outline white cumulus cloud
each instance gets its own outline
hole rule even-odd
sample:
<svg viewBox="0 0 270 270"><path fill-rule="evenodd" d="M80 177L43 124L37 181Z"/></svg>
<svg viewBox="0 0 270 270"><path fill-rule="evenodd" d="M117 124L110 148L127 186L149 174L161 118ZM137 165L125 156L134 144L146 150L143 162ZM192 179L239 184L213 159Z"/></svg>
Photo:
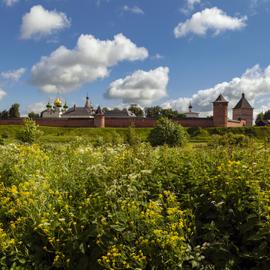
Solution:
<svg viewBox="0 0 270 270"><path fill-rule="evenodd" d="M140 8L137 6L135 6L131 7L126 5L123 7L123 11L130 12L135 14L142 15L144 14L144 11Z"/></svg>
<svg viewBox="0 0 270 270"><path fill-rule="evenodd" d="M138 47L130 40L122 34L115 35L113 40L100 40L91 35L82 35L78 38L77 45L74 49L70 50L63 46L60 47L53 52L49 56L41 58L40 62L32 67L32 83L45 92L50 93L67 92L77 88L86 83L91 82L97 79L106 77L109 73L109 68L117 64L121 61L127 60L131 61L142 60L148 57L148 50L142 47Z"/></svg>
<svg viewBox="0 0 270 270"><path fill-rule="evenodd" d="M198 4L202 1L200 0L187 0L187 4L190 8L194 8L195 3L196 4Z"/></svg>
<svg viewBox="0 0 270 270"><path fill-rule="evenodd" d="M3 0L3 2L6 6L10 7L17 3L18 2L20 1L18 0Z"/></svg>
<svg viewBox="0 0 270 270"><path fill-rule="evenodd" d="M5 96L6 96L7 93L1 88L0 89L0 100Z"/></svg>
<svg viewBox="0 0 270 270"><path fill-rule="evenodd" d="M160 67L153 70L147 71L139 70L128 76L122 79L117 80L112 82L107 90L106 97L111 98L121 99L125 103L130 103L149 104L166 96L167 94L167 86L169 79L169 67Z"/></svg>
<svg viewBox="0 0 270 270"><path fill-rule="evenodd" d="M20 68L16 70L14 70L3 72L0 73L1 77L3 77L5 79L14 81L18 81L22 76L24 74L26 70L25 68Z"/></svg>
<svg viewBox="0 0 270 270"><path fill-rule="evenodd" d="M24 15L22 19L21 30L21 38L23 39L38 38L50 35L54 33L70 26L71 22L64 13L55 11L51 11L47 10L41 5L37 5L32 7L30 11Z"/></svg>
<svg viewBox="0 0 270 270"><path fill-rule="evenodd" d="M243 94L244 92L248 100L254 107L257 111L263 109L266 105L270 103L270 64L267 68L263 69L258 65L246 70L242 76L233 78L231 81L219 83L211 88L197 91L192 97L182 97L178 99L165 102L162 106L168 108L172 108L182 112L187 111L189 102L191 102L195 110L203 113L210 114L212 113L212 102L217 98L219 94L223 94L225 98L229 101L229 108L234 107L241 97L242 92Z"/></svg>
<svg viewBox="0 0 270 270"><path fill-rule="evenodd" d="M42 102L38 102L31 104L27 106L27 113L33 112L35 113L39 113L46 109L46 103Z"/></svg>
<svg viewBox="0 0 270 270"><path fill-rule="evenodd" d="M222 10L216 7L211 8L207 8L199 12L193 14L191 18L185 21L180 23L175 27L174 32L176 38L184 37L190 33L201 36L206 34L208 31L212 31L216 36L222 32L227 31L233 31L243 29L246 25L247 17L232 17L228 15Z"/></svg>

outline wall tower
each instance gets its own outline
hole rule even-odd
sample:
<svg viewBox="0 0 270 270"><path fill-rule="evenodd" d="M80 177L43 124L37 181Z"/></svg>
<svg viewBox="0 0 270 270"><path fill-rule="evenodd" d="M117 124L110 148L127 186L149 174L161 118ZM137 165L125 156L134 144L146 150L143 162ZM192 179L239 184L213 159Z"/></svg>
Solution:
<svg viewBox="0 0 270 270"><path fill-rule="evenodd" d="M105 117L104 113L99 105L95 113L94 120L94 126L98 128L104 128L105 126Z"/></svg>
<svg viewBox="0 0 270 270"><path fill-rule="evenodd" d="M214 126L217 127L225 127L227 126L228 118L228 101L220 94L217 99L213 102L213 118Z"/></svg>
<svg viewBox="0 0 270 270"><path fill-rule="evenodd" d="M253 109L245 97L245 94L243 93L241 98L234 108L233 109L233 120L245 120L246 122L246 126L252 126L253 124Z"/></svg>

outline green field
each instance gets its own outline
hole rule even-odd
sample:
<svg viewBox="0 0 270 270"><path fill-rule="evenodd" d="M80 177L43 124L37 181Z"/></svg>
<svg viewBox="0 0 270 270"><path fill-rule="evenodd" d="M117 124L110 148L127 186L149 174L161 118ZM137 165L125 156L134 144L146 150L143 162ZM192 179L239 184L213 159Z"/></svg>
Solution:
<svg viewBox="0 0 270 270"><path fill-rule="evenodd" d="M68 143L73 141L79 138L88 142L95 142L98 138L102 137L105 142L110 142L119 139L125 141L128 133L128 128L107 128L103 129L99 128L71 128L49 127L39 127L43 134L40 139L40 142L47 143ZM7 142L13 142L16 138L16 134L24 127L20 126L11 126L13 125L5 126L0 126L0 137L6 137ZM143 141L147 140L147 137L151 129L147 128L136 129L136 135Z"/></svg>
<svg viewBox="0 0 270 270"><path fill-rule="evenodd" d="M68 143L75 140L79 138L88 142L94 142L98 139L102 137L105 142L113 142L118 140L121 142L125 141L128 135L128 128L106 128L102 129L98 128L70 128L48 127L39 127L43 132L43 137L42 135L39 142L46 143ZM188 128L187 130L190 135L190 140L193 142L206 142L211 140L212 135L223 135L229 132L235 134L241 134L260 140L264 140L270 137L270 127L245 127L243 128L204 128L206 129L198 128ZM22 129L22 126L0 126L0 138L4 136L7 142L11 142L16 141L16 133ZM135 131L136 136L142 141L147 141L147 138L152 128L136 128Z"/></svg>

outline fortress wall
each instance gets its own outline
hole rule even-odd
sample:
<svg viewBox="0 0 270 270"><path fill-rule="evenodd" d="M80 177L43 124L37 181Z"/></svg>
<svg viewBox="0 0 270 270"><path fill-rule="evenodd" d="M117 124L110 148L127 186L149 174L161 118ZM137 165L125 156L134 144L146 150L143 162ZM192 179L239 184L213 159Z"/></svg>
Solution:
<svg viewBox="0 0 270 270"><path fill-rule="evenodd" d="M23 118L18 118L14 119L0 119L0 125L22 125L23 123Z"/></svg>
<svg viewBox="0 0 270 270"><path fill-rule="evenodd" d="M143 128L154 127L156 122L156 119L135 118L105 118L105 127L111 127L118 128L116 127L125 128L131 126L136 126L134 127Z"/></svg>
<svg viewBox="0 0 270 270"><path fill-rule="evenodd" d="M237 122L233 121L228 121L227 123L227 127L239 127L246 126L246 121L244 120L242 120Z"/></svg>
<svg viewBox="0 0 270 270"><path fill-rule="evenodd" d="M146 118L105 118L105 127L120 128L126 128L133 125L138 128L150 128L155 126L156 119ZM41 126L62 127L95 127L94 123L94 119L87 119L83 118L79 119L55 119L41 118L36 120L37 124ZM213 119L207 118L187 118L185 119L180 119L175 121L185 127L200 127L205 128L214 126ZM4 119L0 120L0 125L21 125L23 122L23 118L19 118L17 119ZM246 120L236 122L232 122L228 121L227 123L227 127L238 127L245 126Z"/></svg>
<svg viewBox="0 0 270 270"><path fill-rule="evenodd" d="M187 118L185 119L175 120L183 126L186 127L203 127L201 128L213 127L214 125L213 119L209 118Z"/></svg>
<svg viewBox="0 0 270 270"><path fill-rule="evenodd" d="M105 121L105 127L120 127L124 128L133 125L138 128L145 128L154 127L156 122L156 119L146 118L117 118L106 118ZM185 127L213 127L213 120L208 118L186 118L188 119L184 119L174 120L178 123Z"/></svg>

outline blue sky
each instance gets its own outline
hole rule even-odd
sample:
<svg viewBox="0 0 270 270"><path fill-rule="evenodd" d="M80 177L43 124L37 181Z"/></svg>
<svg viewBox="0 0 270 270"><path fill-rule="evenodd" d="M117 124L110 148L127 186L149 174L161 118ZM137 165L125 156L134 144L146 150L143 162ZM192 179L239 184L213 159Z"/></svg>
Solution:
<svg viewBox="0 0 270 270"><path fill-rule="evenodd" d="M223 93L233 106L240 96L241 92L245 93L257 111L266 110L270 105L270 58L269 50L270 38L270 0L150 0L46 0L1 0L0 11L0 31L1 35L0 54L0 110L6 109L14 102L20 103L22 113L32 110L40 110L49 99L53 99L58 95L67 100L69 105L82 104L87 92L93 104L112 107L123 104L136 103L146 106L159 104L165 107L171 107L180 111L185 111L188 103L192 102L195 110L208 114L211 109L211 103L219 93Z"/></svg>

